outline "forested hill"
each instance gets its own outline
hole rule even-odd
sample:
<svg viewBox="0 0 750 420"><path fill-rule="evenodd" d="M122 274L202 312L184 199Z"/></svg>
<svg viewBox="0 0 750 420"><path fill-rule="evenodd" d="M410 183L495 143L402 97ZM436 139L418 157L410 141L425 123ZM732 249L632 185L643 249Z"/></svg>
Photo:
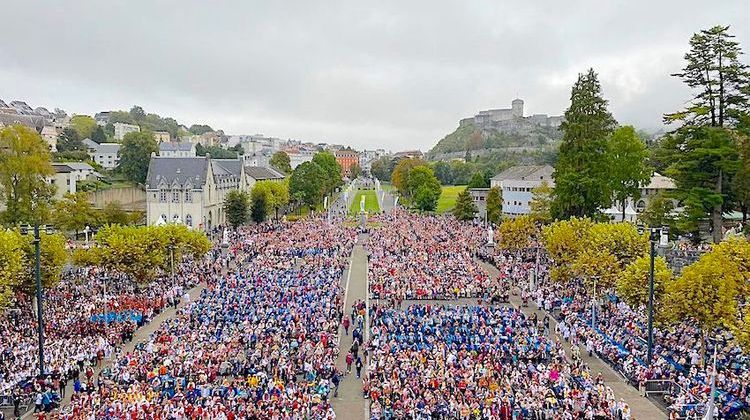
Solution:
<svg viewBox="0 0 750 420"><path fill-rule="evenodd" d="M456 158L462 158L467 155L478 156L501 153L514 154L547 154L557 150L557 144L562 136L559 129L528 124L520 124L514 127L501 126L496 124L488 124L480 127L470 120L463 120L457 129L440 140L430 151L427 156L432 160L450 160Z"/></svg>

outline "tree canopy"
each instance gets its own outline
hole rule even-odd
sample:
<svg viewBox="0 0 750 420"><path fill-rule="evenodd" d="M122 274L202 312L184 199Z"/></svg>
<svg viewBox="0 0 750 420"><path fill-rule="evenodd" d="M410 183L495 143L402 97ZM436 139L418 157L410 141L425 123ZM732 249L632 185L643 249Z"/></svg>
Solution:
<svg viewBox="0 0 750 420"><path fill-rule="evenodd" d="M472 197L467 188L458 194L455 206L452 211L453 214L458 220L467 221L473 220L475 216L478 211L476 204L474 202Z"/></svg>
<svg viewBox="0 0 750 420"><path fill-rule="evenodd" d="M271 166L272 166L287 174L291 173L292 170L289 156L286 152L282 151L276 151L272 156L269 162Z"/></svg>
<svg viewBox="0 0 750 420"><path fill-rule="evenodd" d="M146 180L151 154L158 152L158 146L153 136L150 132L133 132L125 135L122 142L122 146L120 150L120 159L119 168L122 172L129 180L143 184Z"/></svg>

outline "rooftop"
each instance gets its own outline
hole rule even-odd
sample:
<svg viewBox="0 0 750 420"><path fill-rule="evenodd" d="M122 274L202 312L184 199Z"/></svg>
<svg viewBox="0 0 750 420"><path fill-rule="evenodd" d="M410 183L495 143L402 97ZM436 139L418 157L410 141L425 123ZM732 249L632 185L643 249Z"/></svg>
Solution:
<svg viewBox="0 0 750 420"><path fill-rule="evenodd" d="M508 168L492 178L493 181L514 180L534 180L551 179L554 168L548 165L519 165Z"/></svg>

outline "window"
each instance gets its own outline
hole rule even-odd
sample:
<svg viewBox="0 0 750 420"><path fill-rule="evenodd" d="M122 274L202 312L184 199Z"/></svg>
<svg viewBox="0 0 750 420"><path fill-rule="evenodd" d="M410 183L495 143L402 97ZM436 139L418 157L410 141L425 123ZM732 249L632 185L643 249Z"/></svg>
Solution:
<svg viewBox="0 0 750 420"><path fill-rule="evenodd" d="M188 190L185 191L185 202L190 203L192 202L192 191L188 189Z"/></svg>
<svg viewBox="0 0 750 420"><path fill-rule="evenodd" d="M179 192L175 191L172 194L172 202L174 203L178 203L180 199L179 194L180 196Z"/></svg>
<svg viewBox="0 0 750 420"><path fill-rule="evenodd" d="M161 190L159 193L159 201L163 203L163 202L167 202L167 193L165 190ZM165 219L166 221L166 216Z"/></svg>
<svg viewBox="0 0 750 420"><path fill-rule="evenodd" d="M192 227L193 226L192 221L192 216L189 214L187 214L185 220L185 224L190 227Z"/></svg>

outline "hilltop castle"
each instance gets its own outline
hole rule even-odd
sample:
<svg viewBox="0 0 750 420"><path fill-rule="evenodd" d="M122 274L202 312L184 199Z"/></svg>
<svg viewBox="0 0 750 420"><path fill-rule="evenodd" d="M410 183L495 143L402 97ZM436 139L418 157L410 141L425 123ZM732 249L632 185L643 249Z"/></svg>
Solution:
<svg viewBox="0 0 750 420"><path fill-rule="evenodd" d="M492 127L504 132L522 132L530 130L535 127L558 128L562 122L564 118L563 116L549 116L546 114L535 114L528 116L524 116L524 101L521 99L514 99L511 103L511 108L503 109L493 109L481 111L473 117L463 119L459 122L461 126L471 123L481 128Z"/></svg>

